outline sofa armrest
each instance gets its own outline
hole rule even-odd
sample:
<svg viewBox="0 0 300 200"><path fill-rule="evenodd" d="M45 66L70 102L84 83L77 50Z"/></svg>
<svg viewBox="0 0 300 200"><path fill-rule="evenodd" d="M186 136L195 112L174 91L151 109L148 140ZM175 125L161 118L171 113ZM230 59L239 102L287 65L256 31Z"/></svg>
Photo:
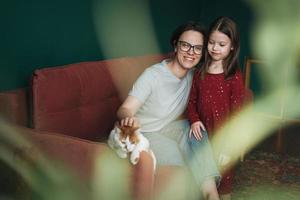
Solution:
<svg viewBox="0 0 300 200"><path fill-rule="evenodd" d="M24 126L28 126L28 113L27 96L27 92L28 92L26 88L22 88L20 89L13 90L2 92L0 94L0 116L13 123Z"/></svg>

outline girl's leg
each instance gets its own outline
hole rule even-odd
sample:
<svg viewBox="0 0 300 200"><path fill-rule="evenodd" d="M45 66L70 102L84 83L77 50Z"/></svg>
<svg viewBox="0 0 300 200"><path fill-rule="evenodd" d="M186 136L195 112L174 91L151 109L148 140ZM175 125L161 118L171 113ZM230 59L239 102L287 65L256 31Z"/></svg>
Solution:
<svg viewBox="0 0 300 200"><path fill-rule="evenodd" d="M220 199L218 193L215 181L214 179L208 179L204 181L202 185L202 192L204 199L211 200L218 200Z"/></svg>
<svg viewBox="0 0 300 200"><path fill-rule="evenodd" d="M186 121L185 127L185 132L180 142L180 146L184 156L185 156L192 175L197 183L198 186L201 187L202 193L206 199L214 199L212 200L219 199L217 189L216 182L219 183L220 179L220 174L217 167L208 137L206 132L204 132L202 140L198 141L193 137L188 139L188 134L190 127L188 122Z"/></svg>
<svg viewBox="0 0 300 200"><path fill-rule="evenodd" d="M204 198L208 200L219 200L219 197L217 189L217 185L220 180L220 176L209 141L207 133L203 131L203 138L199 141L194 138L187 138L190 149L189 162L191 166L192 173L197 180L196 180L201 187Z"/></svg>

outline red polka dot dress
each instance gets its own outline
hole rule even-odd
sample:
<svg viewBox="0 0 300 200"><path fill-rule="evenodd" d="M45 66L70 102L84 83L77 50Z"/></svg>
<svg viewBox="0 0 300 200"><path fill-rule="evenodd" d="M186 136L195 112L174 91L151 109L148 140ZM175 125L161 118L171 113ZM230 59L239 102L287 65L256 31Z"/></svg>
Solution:
<svg viewBox="0 0 300 200"><path fill-rule="evenodd" d="M239 110L243 104L245 93L245 89L241 72L238 70L232 77L225 81L224 73L216 74L206 73L202 80L199 72L196 72L194 76L188 106L188 117L191 124L197 121L202 121L206 128L210 137L230 118L233 112ZM222 175L222 180L219 189L221 194L226 194L231 192L232 188L233 171L232 169Z"/></svg>

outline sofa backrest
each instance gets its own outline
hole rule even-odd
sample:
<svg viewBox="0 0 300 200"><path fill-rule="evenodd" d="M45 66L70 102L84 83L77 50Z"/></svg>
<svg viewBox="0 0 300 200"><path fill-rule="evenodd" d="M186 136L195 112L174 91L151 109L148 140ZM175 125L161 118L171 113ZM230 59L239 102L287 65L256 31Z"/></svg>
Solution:
<svg viewBox="0 0 300 200"><path fill-rule="evenodd" d="M126 97L130 88L135 80L144 70L147 67L162 60L164 55L145 56L122 58L100 61L77 63L63 66L39 69L35 71L32 80L32 127L38 130L58 132L64 134L91 140L101 140L106 139L116 119L116 112L121 103Z"/></svg>

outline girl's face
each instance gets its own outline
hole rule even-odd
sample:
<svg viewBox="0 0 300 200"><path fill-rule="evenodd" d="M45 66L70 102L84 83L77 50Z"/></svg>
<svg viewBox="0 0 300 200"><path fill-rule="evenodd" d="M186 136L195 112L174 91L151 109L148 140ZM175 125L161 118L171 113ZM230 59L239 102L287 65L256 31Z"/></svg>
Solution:
<svg viewBox="0 0 300 200"><path fill-rule="evenodd" d="M233 48L231 43L231 39L225 34L221 32L216 30L210 34L208 44L208 50L209 54L214 61L221 61L227 58L227 57L230 53L230 52Z"/></svg>
<svg viewBox="0 0 300 200"><path fill-rule="evenodd" d="M191 30L182 33L180 37L176 46L176 54L177 60L180 66L185 69L190 69L197 65L199 62L202 56L202 50L204 41L203 40L203 36L200 32ZM201 50L201 52L199 55L199 50Z"/></svg>

